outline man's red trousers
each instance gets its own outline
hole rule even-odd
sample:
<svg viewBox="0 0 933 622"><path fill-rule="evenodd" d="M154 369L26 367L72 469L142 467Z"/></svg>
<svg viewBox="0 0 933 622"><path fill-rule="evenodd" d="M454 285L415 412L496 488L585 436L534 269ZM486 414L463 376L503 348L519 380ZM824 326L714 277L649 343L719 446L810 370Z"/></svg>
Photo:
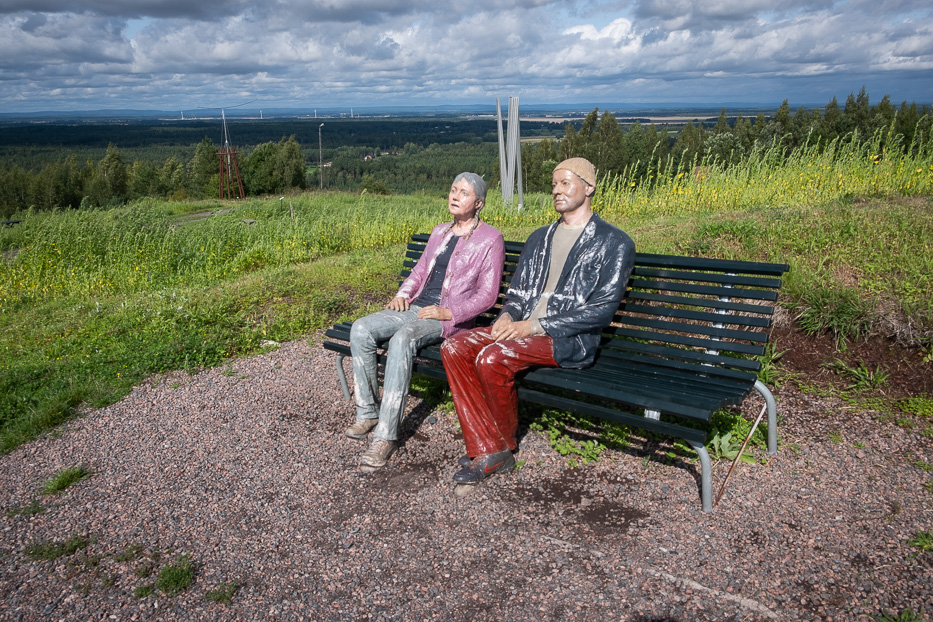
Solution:
<svg viewBox="0 0 933 622"><path fill-rule="evenodd" d="M518 420L515 374L532 367L558 367L553 357L552 339L545 335L495 342L489 334L491 328L483 327L460 333L447 339L441 347L442 358L466 444L467 453L471 458L517 448L516 435Z"/></svg>

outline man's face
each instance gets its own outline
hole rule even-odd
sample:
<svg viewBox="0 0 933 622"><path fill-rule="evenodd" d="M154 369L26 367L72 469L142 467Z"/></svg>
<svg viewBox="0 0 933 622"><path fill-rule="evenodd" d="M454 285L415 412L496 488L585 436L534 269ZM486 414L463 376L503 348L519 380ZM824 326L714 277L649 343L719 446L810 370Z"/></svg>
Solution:
<svg viewBox="0 0 933 622"><path fill-rule="evenodd" d="M482 204L477 198L475 191L471 185L465 180L461 179L460 181L452 185L448 197L448 209L453 216L468 219L473 217Z"/></svg>
<svg viewBox="0 0 933 622"><path fill-rule="evenodd" d="M558 169L553 172L552 179L552 193L555 210L560 214L573 213L586 203L587 197L593 193L593 187L588 185L577 175L566 169Z"/></svg>

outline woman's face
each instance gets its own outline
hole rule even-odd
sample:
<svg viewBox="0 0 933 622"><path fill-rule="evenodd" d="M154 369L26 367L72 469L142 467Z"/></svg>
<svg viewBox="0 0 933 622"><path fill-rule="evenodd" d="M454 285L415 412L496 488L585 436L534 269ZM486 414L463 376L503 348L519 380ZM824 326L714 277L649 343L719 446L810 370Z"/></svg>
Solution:
<svg viewBox="0 0 933 622"><path fill-rule="evenodd" d="M464 178L452 185L448 197L448 208L451 214L457 219L467 220L473 218L483 204L477 197L473 188Z"/></svg>

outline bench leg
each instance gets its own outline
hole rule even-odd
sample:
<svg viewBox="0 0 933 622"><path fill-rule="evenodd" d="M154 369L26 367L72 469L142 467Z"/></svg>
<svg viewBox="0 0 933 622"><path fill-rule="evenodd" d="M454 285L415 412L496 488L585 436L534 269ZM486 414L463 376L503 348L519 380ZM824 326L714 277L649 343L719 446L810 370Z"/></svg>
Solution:
<svg viewBox="0 0 933 622"><path fill-rule="evenodd" d="M756 381L755 388L762 396L765 400L767 408L768 422L768 440L767 438L768 453L773 455L777 453L777 426L776 401L768 388L760 381Z"/></svg>
<svg viewBox="0 0 933 622"><path fill-rule="evenodd" d="M336 363L337 375L341 385L344 396L346 400L351 400L352 396L349 390L345 372L342 363L346 355L339 353L337 354Z"/></svg>
<svg viewBox="0 0 933 622"><path fill-rule="evenodd" d="M697 453L700 459L701 467L701 498L703 511L707 513L712 512L713 509L711 489L712 485L712 471L710 458L706 447L701 443L690 441L686 441Z"/></svg>
<svg viewBox="0 0 933 622"><path fill-rule="evenodd" d="M703 512L711 512L713 508L711 491L712 483L712 471L710 458L707 450L704 444L690 441L686 441L697 453L699 457L701 465L701 496ZM648 409L645 409L644 413L645 418L660 420L660 411Z"/></svg>

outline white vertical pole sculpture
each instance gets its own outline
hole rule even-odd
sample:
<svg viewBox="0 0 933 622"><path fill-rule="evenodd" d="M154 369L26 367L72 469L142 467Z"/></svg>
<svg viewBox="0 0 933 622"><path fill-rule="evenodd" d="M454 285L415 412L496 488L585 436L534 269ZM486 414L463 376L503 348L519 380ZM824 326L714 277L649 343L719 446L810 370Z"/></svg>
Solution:
<svg viewBox="0 0 933 622"><path fill-rule="evenodd" d="M517 209L520 210L523 206L523 195L521 165L521 151L520 142L518 97L510 97L508 108L508 130L507 139L504 141L500 102L497 97L497 113L500 168L500 179L503 201L506 206L511 206L517 181L518 203Z"/></svg>

